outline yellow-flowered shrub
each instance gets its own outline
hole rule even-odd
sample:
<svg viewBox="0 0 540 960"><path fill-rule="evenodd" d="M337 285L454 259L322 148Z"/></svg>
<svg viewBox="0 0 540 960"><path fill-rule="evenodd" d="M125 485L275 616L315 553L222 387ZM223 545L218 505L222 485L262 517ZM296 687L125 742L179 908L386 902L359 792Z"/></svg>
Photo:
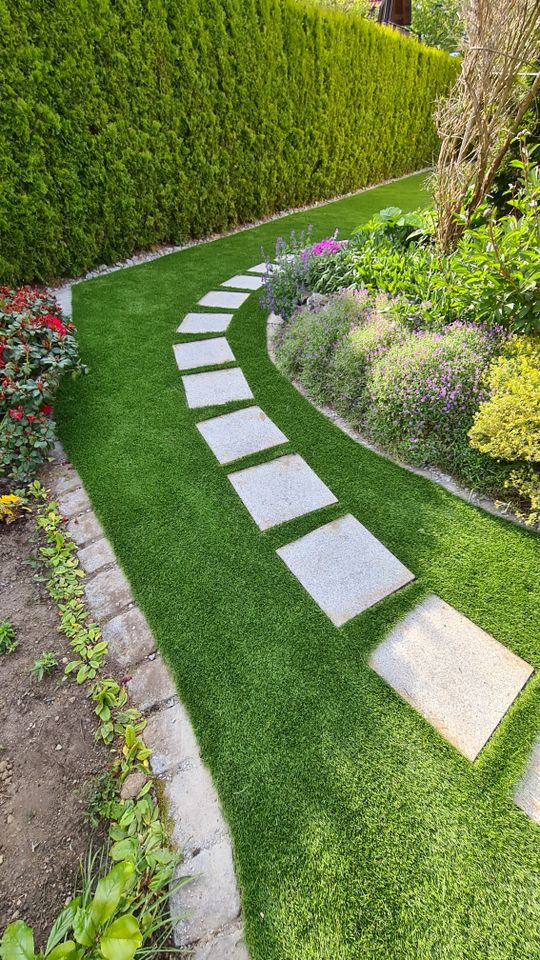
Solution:
<svg viewBox="0 0 540 960"><path fill-rule="evenodd" d="M508 343L505 353L490 364L486 379L490 397L478 408L469 436L472 446L498 460L517 464L516 469L510 473L505 486L523 502L528 503L528 512L520 515L529 523L540 522L540 339L536 337L513 337Z"/></svg>

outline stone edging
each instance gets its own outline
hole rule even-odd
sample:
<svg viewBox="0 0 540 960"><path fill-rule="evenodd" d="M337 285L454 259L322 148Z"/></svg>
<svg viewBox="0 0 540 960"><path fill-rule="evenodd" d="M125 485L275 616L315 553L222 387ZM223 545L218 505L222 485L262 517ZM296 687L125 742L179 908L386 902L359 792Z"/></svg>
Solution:
<svg viewBox="0 0 540 960"><path fill-rule="evenodd" d="M197 741L188 716L177 695L176 689L142 612L134 603L129 584L117 563L114 553L92 508L78 474L66 459L58 442L54 451L54 463L44 479L68 521L67 528L76 544L80 563L85 572L86 601L93 617L99 622L111 656L120 672L128 677L126 684L131 700L148 719L143 738L152 752L150 760L153 773L160 778L172 829L172 841L183 851L184 859L177 869L176 877L193 876L192 881L171 896L171 914L183 918L175 925L174 936L176 947L189 948L191 960L248 960L240 914L240 900L235 878L231 840L211 777L201 758Z"/></svg>

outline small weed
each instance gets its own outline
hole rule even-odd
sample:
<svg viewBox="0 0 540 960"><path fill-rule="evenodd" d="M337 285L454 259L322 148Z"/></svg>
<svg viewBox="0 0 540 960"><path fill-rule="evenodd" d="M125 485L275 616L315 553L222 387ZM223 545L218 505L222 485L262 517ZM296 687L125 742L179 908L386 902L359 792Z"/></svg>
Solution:
<svg viewBox="0 0 540 960"><path fill-rule="evenodd" d="M0 623L0 654L7 654L12 653L16 650L18 643L13 625L8 622Z"/></svg>
<svg viewBox="0 0 540 960"><path fill-rule="evenodd" d="M45 651L35 660L31 669L31 673L40 681L43 680L45 676L49 676L56 668L58 665L58 661L56 655L49 651Z"/></svg>

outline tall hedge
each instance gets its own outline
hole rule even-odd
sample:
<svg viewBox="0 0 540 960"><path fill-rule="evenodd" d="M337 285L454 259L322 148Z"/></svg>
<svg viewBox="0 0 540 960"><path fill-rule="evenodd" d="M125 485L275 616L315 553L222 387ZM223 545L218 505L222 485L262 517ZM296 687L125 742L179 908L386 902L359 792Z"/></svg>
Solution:
<svg viewBox="0 0 540 960"><path fill-rule="evenodd" d="M0 0L0 277L8 282L77 274L96 263L111 261L156 243L196 237L285 208L323 198L412 170L430 161L437 145L431 116L434 99L446 89L455 72L455 63L447 56L359 18L313 8L291 0Z"/></svg>

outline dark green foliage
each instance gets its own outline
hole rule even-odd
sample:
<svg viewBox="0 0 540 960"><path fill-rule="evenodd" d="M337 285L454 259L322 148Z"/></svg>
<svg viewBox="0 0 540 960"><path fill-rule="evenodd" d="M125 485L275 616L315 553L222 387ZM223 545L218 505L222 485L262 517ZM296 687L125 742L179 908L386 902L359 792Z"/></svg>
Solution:
<svg viewBox="0 0 540 960"><path fill-rule="evenodd" d="M447 56L361 19L279 0L0 0L0 181L0 277L10 282L78 273L96 263L111 261L156 243L200 236L297 204L303 204L409 171L430 162L437 144L431 116L434 99L448 87L457 67Z"/></svg>

